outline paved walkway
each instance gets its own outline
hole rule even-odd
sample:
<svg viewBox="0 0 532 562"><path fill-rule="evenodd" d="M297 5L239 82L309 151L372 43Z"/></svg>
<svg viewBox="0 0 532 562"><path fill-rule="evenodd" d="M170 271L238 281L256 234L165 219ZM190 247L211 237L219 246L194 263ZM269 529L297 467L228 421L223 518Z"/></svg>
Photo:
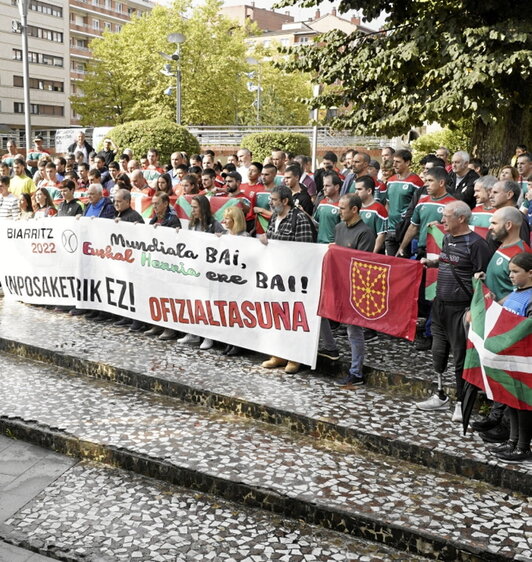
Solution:
<svg viewBox="0 0 532 562"><path fill-rule="evenodd" d="M43 490L78 461L36 446L19 441L13 440L0 435L0 524L26 505ZM15 546L0 540L0 562L37 562L51 559Z"/></svg>

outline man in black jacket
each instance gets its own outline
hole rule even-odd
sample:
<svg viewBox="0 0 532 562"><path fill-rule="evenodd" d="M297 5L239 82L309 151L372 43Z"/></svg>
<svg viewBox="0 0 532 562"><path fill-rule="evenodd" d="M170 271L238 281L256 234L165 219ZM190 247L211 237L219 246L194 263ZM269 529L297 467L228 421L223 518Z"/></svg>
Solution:
<svg viewBox="0 0 532 562"><path fill-rule="evenodd" d="M131 208L131 193L125 189L119 189L116 193L114 198L115 216L115 220L116 222L120 221L138 223L144 223L143 217L135 210Z"/></svg>
<svg viewBox="0 0 532 562"><path fill-rule="evenodd" d="M72 143L68 148L67 153L74 153L79 152L83 153L84 158L84 162L89 163L89 154L95 150L86 140L84 131L78 131L76 138L76 142Z"/></svg>
<svg viewBox="0 0 532 562"><path fill-rule="evenodd" d="M451 162L452 170L449 174L447 185L447 189L448 193L457 199L466 202L472 210L476 205L476 201L474 195L474 183L479 176L476 172L468 167L470 157L468 153L464 151L459 151L454 153Z"/></svg>

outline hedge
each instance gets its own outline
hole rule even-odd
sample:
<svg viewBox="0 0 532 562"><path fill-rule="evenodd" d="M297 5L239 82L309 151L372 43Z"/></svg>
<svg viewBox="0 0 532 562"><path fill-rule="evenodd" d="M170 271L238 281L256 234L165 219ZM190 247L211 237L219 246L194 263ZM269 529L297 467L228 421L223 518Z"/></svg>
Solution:
<svg viewBox="0 0 532 562"><path fill-rule="evenodd" d="M443 146L449 149L452 157L453 153L460 150L467 150L469 141L467 129L465 127L456 130L442 129L438 131L423 135L411 143L413 151L413 161L416 165L421 158L428 154L433 153L440 147Z"/></svg>
<svg viewBox="0 0 532 562"><path fill-rule="evenodd" d="M311 152L311 148L310 141L307 136L299 133L281 132L265 131L267 132L249 134L242 139L242 147L249 149L252 153L253 160L262 162L266 157L271 156L272 149L278 148L286 152L290 152L296 155L302 154L310 156Z"/></svg>
<svg viewBox="0 0 532 562"><path fill-rule="evenodd" d="M107 136L122 150L129 147L133 152L135 158L139 158L151 148L156 148L159 153L159 161L163 163L168 162L172 153L178 151L183 151L189 154L199 153L200 147L197 139L186 128L175 123L161 118L133 121L114 127Z"/></svg>

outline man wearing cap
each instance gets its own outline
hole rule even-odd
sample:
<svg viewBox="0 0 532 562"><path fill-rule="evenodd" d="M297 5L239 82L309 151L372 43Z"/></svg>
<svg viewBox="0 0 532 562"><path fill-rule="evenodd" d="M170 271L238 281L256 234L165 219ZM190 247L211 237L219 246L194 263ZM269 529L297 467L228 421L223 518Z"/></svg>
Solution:
<svg viewBox="0 0 532 562"><path fill-rule="evenodd" d="M29 151L27 158L27 165L31 172L35 172L40 158L45 155L50 155L50 152L44 148L43 143L43 136L38 135L33 138L34 147Z"/></svg>

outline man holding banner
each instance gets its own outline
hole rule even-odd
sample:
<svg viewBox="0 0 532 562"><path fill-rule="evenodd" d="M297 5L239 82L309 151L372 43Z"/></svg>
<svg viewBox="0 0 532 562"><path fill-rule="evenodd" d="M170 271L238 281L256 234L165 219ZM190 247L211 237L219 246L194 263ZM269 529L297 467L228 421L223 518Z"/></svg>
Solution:
<svg viewBox="0 0 532 562"><path fill-rule="evenodd" d="M286 186L274 187L271 194L270 203L273 213L267 234L262 234L258 237L262 243L268 245L268 239L302 242L313 242L313 237L309 220L303 212L299 211L295 208L291 189ZM271 356L270 359L263 362L261 367L270 368L285 367L285 372L291 374L297 373L300 367L300 363L286 360L276 356Z"/></svg>
<svg viewBox="0 0 532 562"><path fill-rule="evenodd" d="M335 239L335 244L352 249L373 252L376 236L372 229L366 225L360 216L360 211L362 207L362 201L358 195L348 194L341 197L338 205L342 222L336 226ZM364 333L363 328L357 325L347 324L347 333L351 349L351 361L348 375L336 383L341 386L358 386L364 384L363 369L364 354L365 350L364 343ZM329 321L323 317L320 334L324 343L324 349L318 352L321 355L333 359L337 359L337 353L333 355L333 350L337 350L337 345L331 330Z"/></svg>
<svg viewBox="0 0 532 562"><path fill-rule="evenodd" d="M444 238L441 252L438 260L428 260L424 257L420 262L429 267L438 267L438 276L436 294L432 309L433 315L432 332L433 338L432 349L433 363L438 379L438 392L428 399L417 404L418 409L426 411L447 409L449 400L443 391L442 374L446 370L450 351L453 355L457 392L457 403L452 417L452 421L462 421L461 404L463 385L462 374L466 350L466 336L463 321L463 314L469 306L473 295L472 280L475 273L485 270L490 258L490 251L485 240L469 228L471 208L464 201L454 201L446 205L443 212L442 222L447 233Z"/></svg>

